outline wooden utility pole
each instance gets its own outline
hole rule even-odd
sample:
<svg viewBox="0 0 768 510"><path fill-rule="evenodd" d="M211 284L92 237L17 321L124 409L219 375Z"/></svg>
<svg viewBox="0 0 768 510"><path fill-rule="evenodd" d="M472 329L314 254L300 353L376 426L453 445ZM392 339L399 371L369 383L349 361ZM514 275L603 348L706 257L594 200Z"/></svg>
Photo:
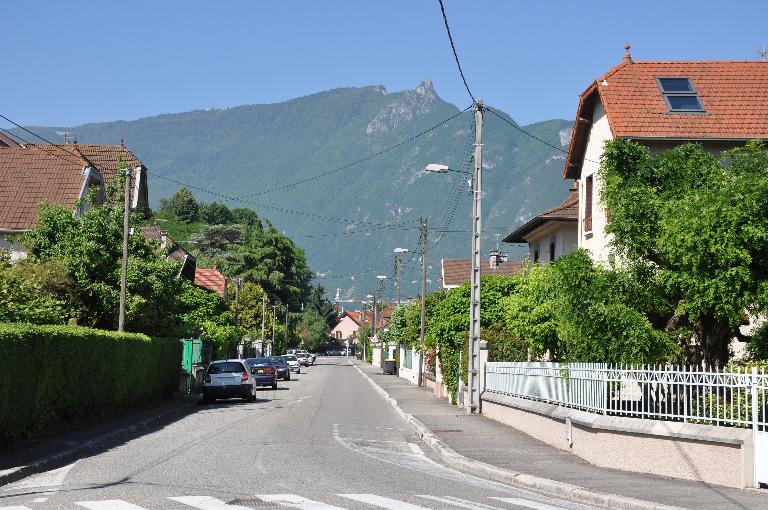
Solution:
<svg viewBox="0 0 768 510"><path fill-rule="evenodd" d="M420 220L420 247L422 267L421 284L421 308L420 325L419 348L418 377L417 381L419 386L423 386L423 377L424 355L423 350L424 346L425 334L426 302L426 280L427 258L427 218L423 216Z"/></svg>
<svg viewBox="0 0 768 510"><path fill-rule="evenodd" d="M126 167L124 175L124 190L125 194L124 201L124 218L123 247L120 290L119 312L118 331L124 331L125 321L126 294L127 278L128 253L129 233L130 205L130 187L131 176L130 169Z"/></svg>

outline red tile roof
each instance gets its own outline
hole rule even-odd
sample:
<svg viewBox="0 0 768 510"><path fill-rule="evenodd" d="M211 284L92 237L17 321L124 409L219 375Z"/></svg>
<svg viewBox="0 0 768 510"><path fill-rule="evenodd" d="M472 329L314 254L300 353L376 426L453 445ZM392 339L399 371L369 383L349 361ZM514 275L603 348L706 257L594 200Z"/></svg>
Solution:
<svg viewBox="0 0 768 510"><path fill-rule="evenodd" d="M44 202L74 209L84 182L83 168L89 164L81 157L58 157L33 146L28 148L10 147L0 147L0 229L10 229L27 230L37 226L37 213L39 205Z"/></svg>
<svg viewBox="0 0 768 510"><path fill-rule="evenodd" d="M222 273L215 269L211 268L201 268L197 267L195 270L194 284L201 287L216 293L226 298L226 291L227 279Z"/></svg>
<svg viewBox="0 0 768 510"><path fill-rule="evenodd" d="M564 201L557 206L542 213L536 216L518 228L503 239L504 242L511 243L526 243L525 237L534 230L546 223L552 221L578 222L578 191L575 189L571 189L569 194Z"/></svg>
<svg viewBox="0 0 768 510"><path fill-rule="evenodd" d="M9 136L1 132L0 133L0 147L19 147L20 145L16 140Z"/></svg>
<svg viewBox="0 0 768 510"><path fill-rule="evenodd" d="M729 140L768 139L768 61L700 61L636 62L625 60L592 83L581 95L574 131L564 173L564 178L577 178L590 126L592 109L597 99L603 103L613 137L634 139ZM702 113L670 112L655 79L661 77L685 77L690 79L704 109Z"/></svg>
<svg viewBox="0 0 768 510"><path fill-rule="evenodd" d="M470 281L471 273L471 259L441 259L442 271L443 287L449 287L458 286ZM494 270L490 266L490 261L487 259L481 260L480 270L481 276L488 275L501 275L510 276L515 274L522 269L522 262L515 260L500 263Z"/></svg>
<svg viewBox="0 0 768 510"><path fill-rule="evenodd" d="M391 305L388 305L384 308L383 313L378 313L376 318L377 328L379 328L387 325L391 319L392 314L394 311L395 307ZM358 326L361 325L361 316L363 315L361 311L351 310L345 312L341 315L340 319L346 316L350 317ZM366 311L364 316L365 324L370 325L373 321L373 313L370 311Z"/></svg>

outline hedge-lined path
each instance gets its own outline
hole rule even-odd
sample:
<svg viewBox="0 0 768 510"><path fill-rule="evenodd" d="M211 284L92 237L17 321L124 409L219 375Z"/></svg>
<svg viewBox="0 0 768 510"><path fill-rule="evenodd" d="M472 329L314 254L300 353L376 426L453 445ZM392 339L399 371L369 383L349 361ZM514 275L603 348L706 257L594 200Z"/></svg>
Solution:
<svg viewBox="0 0 768 510"><path fill-rule="evenodd" d="M107 508L182 509L185 505L168 497L203 496L227 503L239 500L241 508L264 507L253 502L258 495L290 494L340 508L376 508L370 504L384 497L397 501L395 508L408 508L405 503L425 508L445 508L446 504L438 500L420 497L454 498L508 510L516 507L491 498L516 498L538 508L581 510L585 507L465 475L438 463L419 446L416 434L345 358L319 358L316 365L304 371L295 380L279 383L279 390L261 389L256 403L226 402L201 406L193 413L150 432L78 461L63 473L43 473L0 488L0 507L22 506L31 509L56 508L75 509L77 502L121 501ZM338 494L379 496L344 497ZM308 503L301 508L314 508Z"/></svg>

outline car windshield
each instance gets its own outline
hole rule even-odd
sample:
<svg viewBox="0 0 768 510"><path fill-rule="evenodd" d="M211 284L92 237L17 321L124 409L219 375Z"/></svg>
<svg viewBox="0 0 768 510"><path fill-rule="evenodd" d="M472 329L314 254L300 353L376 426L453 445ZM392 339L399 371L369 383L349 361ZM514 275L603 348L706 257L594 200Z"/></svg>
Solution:
<svg viewBox="0 0 768 510"><path fill-rule="evenodd" d="M241 362L215 362L210 365L208 370L208 374L231 373L239 373L244 371L244 368Z"/></svg>
<svg viewBox="0 0 768 510"><path fill-rule="evenodd" d="M286 355L284 356L283 356L286 361L295 361L297 360L296 356L292 355Z"/></svg>
<svg viewBox="0 0 768 510"><path fill-rule="evenodd" d="M255 366L264 365L271 366L273 361L269 358L250 358L246 360L249 365L251 366Z"/></svg>
<svg viewBox="0 0 768 510"><path fill-rule="evenodd" d="M273 363L280 364L284 364L285 362L285 360L281 357L273 357L269 358Z"/></svg>

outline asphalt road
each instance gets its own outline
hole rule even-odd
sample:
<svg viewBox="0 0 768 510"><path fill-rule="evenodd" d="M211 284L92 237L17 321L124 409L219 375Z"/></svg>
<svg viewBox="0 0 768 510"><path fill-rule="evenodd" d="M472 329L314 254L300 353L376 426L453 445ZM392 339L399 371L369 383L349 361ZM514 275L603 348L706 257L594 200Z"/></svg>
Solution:
<svg viewBox="0 0 768 510"><path fill-rule="evenodd" d="M257 403L223 402L202 406L194 413L64 467L30 477L0 489L0 510L15 510L52 508L108 510L295 508L310 510L387 508L409 510L445 508L562 510L589 508L464 475L439 463L395 412L345 358L318 358L317 363L289 382L280 382L278 390L261 389Z"/></svg>

